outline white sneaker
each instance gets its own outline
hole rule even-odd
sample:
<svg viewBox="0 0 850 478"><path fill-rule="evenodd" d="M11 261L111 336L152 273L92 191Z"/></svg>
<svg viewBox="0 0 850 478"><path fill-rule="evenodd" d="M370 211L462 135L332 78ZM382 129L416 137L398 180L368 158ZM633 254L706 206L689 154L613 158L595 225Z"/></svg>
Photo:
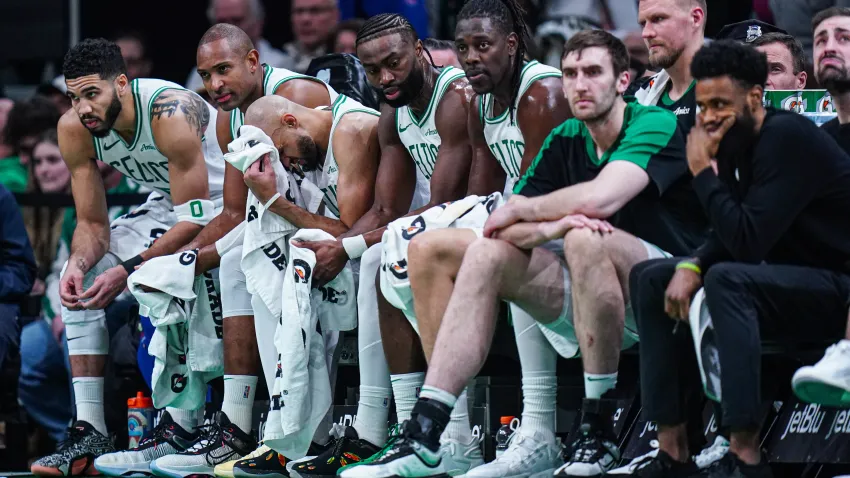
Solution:
<svg viewBox="0 0 850 478"><path fill-rule="evenodd" d="M543 433L538 431L529 435L523 434L521 427L511 437L504 453L494 461L475 468L465 475L466 478L526 478L539 473L545 475L552 476L555 469L562 464L559 458L560 452L554 440L547 440Z"/></svg>
<svg viewBox="0 0 850 478"><path fill-rule="evenodd" d="M571 446L569 452L565 452L567 463L555 471L554 476L561 477L597 477L607 473L620 461L620 451L616 444L595 434L585 434L575 440Z"/></svg>
<svg viewBox="0 0 850 478"><path fill-rule="evenodd" d="M442 458L441 468L443 469L443 473L451 477L463 475L475 468L483 465L483 457L480 448L479 442L477 438L473 437L468 444L463 444L455 439L448 439L442 440L439 452Z"/></svg>
<svg viewBox="0 0 850 478"><path fill-rule="evenodd" d="M792 379L792 386L796 395L805 402L837 407L850 407L850 340L845 339L827 348L823 358L813 366L805 366L797 370Z"/></svg>
<svg viewBox="0 0 850 478"><path fill-rule="evenodd" d="M725 456L729 449L730 443L726 438L718 435L715 439L714 443L704 449L697 455L693 459L699 469L705 469L721 459Z"/></svg>
<svg viewBox="0 0 850 478"><path fill-rule="evenodd" d="M633 475L639 469L647 465L654 458L658 455L657 442L653 440L655 448L649 452L641 456L635 458L629 463L623 466L614 469L608 472L609 475Z"/></svg>

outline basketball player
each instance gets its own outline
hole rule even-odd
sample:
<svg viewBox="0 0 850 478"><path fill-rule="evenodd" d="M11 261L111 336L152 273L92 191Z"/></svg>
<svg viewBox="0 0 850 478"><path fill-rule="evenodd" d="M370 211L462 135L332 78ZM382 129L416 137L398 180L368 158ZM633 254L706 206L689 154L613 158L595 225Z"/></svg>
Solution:
<svg viewBox="0 0 850 478"><path fill-rule="evenodd" d="M387 441L388 400L394 395L399 423L408 417L424 375L425 363L415 331L401 312L388 304L377 291L376 282L381 253L380 242L386 224L409 213L417 213L444 202L465 197L472 155L466 123L473 92L461 70L451 67L436 69L409 22L398 14L382 14L370 18L358 33L357 52L371 85L380 91L384 103L379 128L381 162L372 209L338 240L304 244L318 253L314 277L320 282L335 277L347 260L362 256L358 297L360 377L361 381L357 421L344 432L351 439L361 439L380 447ZM482 462L476 440L467 439L469 424L465 412L457 416L457 434L448 433L444 439L442 472L457 476ZM292 469L294 477L333 476L341 466L348 463L345 443L311 461L299 464Z"/></svg>
<svg viewBox="0 0 850 478"><path fill-rule="evenodd" d="M589 30L575 34L567 43L562 61L564 88L575 116L554 130L515 189L513 199L490 215L481 238L470 245L463 258L429 364L428 378L402 437L371 476L431 477L440 460L438 441L461 389L484 363L495 326L498 300L510 300L544 325L547 337L558 352L568 357L581 350L586 378L581 432L565 454L570 461L555 476L598 476L611 469L619 457L610 421L603 419L613 403L600 397L615 387L620 346L633 336L633 329L623 329L628 295L622 281L634 263L667 254L649 240L673 250L692 250L701 236L679 218L691 216L690 203L682 200L684 195L694 196L687 183L683 140L674 115L657 107L646 107L622 97L629 81L627 48L620 40L605 31ZM620 230L605 222L609 217Z"/></svg>
<svg viewBox="0 0 850 478"><path fill-rule="evenodd" d="M704 33L707 15L706 0L639 0L639 22L643 30L643 38L649 53L649 68L654 71L660 71L656 75L641 79L632 84L626 95L633 94L641 104L659 106L676 114L686 136L695 123L696 111L696 102L694 88L695 83L690 73L690 64L694 55L704 44Z"/></svg>
<svg viewBox="0 0 850 478"><path fill-rule="evenodd" d="M486 160L500 162L503 180L501 188L510 193L516 180L525 172L550 132L569 117L569 104L564 94L560 70L523 60L527 31L521 7L514 0L471 0L461 10L456 31L457 50L471 84L479 95L469 118L471 136L477 150L487 151ZM495 461L471 470L466 476L479 477L510 476L552 471L559 465L559 451L555 439L556 354L530 315L513 306L511 312L523 373L524 408L519 432L523 439L515 439L505 453ZM420 333L426 355L430 357L440 320L444 314L453 286L450 278L457 274L465 249L479 236L471 229L445 229L423 233L409 250L409 269Z"/></svg>
<svg viewBox="0 0 850 478"><path fill-rule="evenodd" d="M72 186L78 217L70 254L60 281L61 314L66 327L78 418L58 451L33 463L32 472L39 475L77 475L98 473L92 466L96 457L113 451L105 426L103 406L103 370L108 349L108 336L103 309L126 288L127 278L142 261L175 252L193 239L216 214L222 197L223 161L211 123L216 120L216 111L197 95L171 82L149 79L129 81L119 47L103 39L87 39L72 48L65 56L63 70L73 107L61 119L58 126L61 151L72 176ZM95 159L110 165L138 183L155 190L143 206L109 224L103 183ZM196 411L169 409L163 420L172 423L178 449L190 446L199 437L192 429L198 424Z"/></svg>
<svg viewBox="0 0 850 478"><path fill-rule="evenodd" d="M244 448L249 442L253 405L257 381L258 356L250 299L240 270L235 271L231 268L221 275L224 336L225 394L222 409L223 428L232 439L223 442L209 441L206 446L179 453L177 447L164 454L162 446L172 437L154 432L156 438L137 450L110 457L111 466L108 472L116 473L127 467L143 469L156 459L160 471L180 476L187 473L212 473L214 465L235 460L254 450ZM221 108L216 125L219 147L223 153L243 122L245 110L256 100L266 95L280 95L311 106L329 105L336 93L320 80L262 64L257 51L245 32L231 24L217 24L208 29L199 42L197 57L198 72L211 98ZM197 272L201 273L218 266L220 260L213 243L243 220L248 189L242 174L231 165L225 164L224 209L185 249L201 249ZM241 250L234 250L234 257L241 254Z"/></svg>

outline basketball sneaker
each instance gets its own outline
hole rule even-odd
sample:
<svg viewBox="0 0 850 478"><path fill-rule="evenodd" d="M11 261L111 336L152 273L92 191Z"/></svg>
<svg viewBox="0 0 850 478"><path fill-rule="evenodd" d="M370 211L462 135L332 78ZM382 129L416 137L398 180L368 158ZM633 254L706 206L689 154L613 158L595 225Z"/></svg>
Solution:
<svg viewBox="0 0 850 478"><path fill-rule="evenodd" d="M504 453L493 461L473 469L466 474L465 478L525 478L538 473L544 475L552 476L554 471L562 464L559 457L560 451L554 439L548 440L541 431L525 434L520 427L511 437Z"/></svg>
<svg viewBox="0 0 850 478"><path fill-rule="evenodd" d="M174 421L168 412L164 412L157 426L153 429L150 437L142 441L136 449L125 451L120 451L103 455L97 458L94 464L98 471L106 475L116 477L139 477L154 476L149 467L152 461L167 455L178 453L186 450L195 444L200 437L200 433L196 431L188 432Z"/></svg>
<svg viewBox="0 0 850 478"><path fill-rule="evenodd" d="M802 367L793 375L792 386L796 395L805 402L838 407L850 407L850 340L842 340L827 348L823 358L814 365Z"/></svg>
<svg viewBox="0 0 850 478"><path fill-rule="evenodd" d="M212 423L198 428L202 434L201 438L190 448L182 452L161 457L151 462L150 469L155 475L170 478L187 478L212 477L216 466L246 455L257 448L256 440L251 436L232 424L225 414L219 411L215 415Z"/></svg>
<svg viewBox="0 0 850 478"><path fill-rule="evenodd" d="M34 462L31 468L33 474L39 476L72 476L95 475L100 474L93 464L97 457L116 451L110 439L96 430L92 425L85 421L78 420L68 429L67 438L60 443L57 451Z"/></svg>
<svg viewBox="0 0 850 478"><path fill-rule="evenodd" d="M335 440L334 446L323 453L309 460L300 462L291 468L291 476L295 478L335 478L339 469L347 465L360 462L378 452L379 448L365 440L360 439L354 427L346 427L343 436Z"/></svg>

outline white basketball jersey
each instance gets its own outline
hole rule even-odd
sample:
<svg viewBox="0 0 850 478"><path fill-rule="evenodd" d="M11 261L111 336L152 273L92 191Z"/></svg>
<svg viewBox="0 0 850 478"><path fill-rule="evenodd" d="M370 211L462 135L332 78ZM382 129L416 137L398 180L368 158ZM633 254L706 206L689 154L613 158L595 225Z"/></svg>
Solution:
<svg viewBox="0 0 850 478"><path fill-rule="evenodd" d="M282 68L273 68L263 63L263 96L269 96L274 95L279 86L288 81L294 79L304 79L314 81L322 84L327 88L330 98L330 103L333 104L338 95L332 87L317 78L301 74ZM230 119L231 137L235 139L239 129L244 123L244 113L238 107L230 112Z"/></svg>
<svg viewBox="0 0 850 478"><path fill-rule="evenodd" d="M97 157L140 185L161 192L170 198L171 194L169 176L168 159L158 150L151 128L151 111L154 100L165 91L171 89L183 90L196 95L177 84L159 79L136 79L131 82L131 91L133 96L136 120L135 135L131 142L127 143L115 130L110 130L107 136L100 138L93 138ZM223 197L224 160L217 141L215 125L217 110L198 96L199 100L206 106L209 112L209 122L202 140L202 144L208 175L210 199L215 200Z"/></svg>
<svg viewBox="0 0 850 478"><path fill-rule="evenodd" d="M323 173L320 177L318 186L324 194L323 200L325 205L326 216L336 219L340 218L337 196L337 190L339 171L339 167L333 152L333 138L336 127L345 114L353 112L359 112L373 115L380 116L379 112L375 110L364 106L360 103L344 95L338 95L331 108L333 116L332 126L330 132L328 146L323 168Z"/></svg>
<svg viewBox="0 0 850 478"><path fill-rule="evenodd" d="M404 144L417 167L417 183L416 188L410 210L418 209L430 201L430 180L434 170L441 141L435 125L435 117L438 106L444 94L451 83L465 76L463 70L449 66L442 69L435 83L433 94L424 114L421 119L406 106L396 109L396 125L400 140Z"/></svg>
<svg viewBox="0 0 850 478"><path fill-rule="evenodd" d="M561 77L561 70L542 64L536 61L531 61L525 65L521 73L521 79L518 94L514 104L513 118L511 118L510 109L506 109L499 117L493 117L494 99L491 94L482 95L479 102L479 115L484 131L485 138L493 154L506 173L507 177L505 190L506 194L512 192L514 184L520 176L520 167L525 148L524 138L518 124L517 113L519 109L519 104L530 86L539 79L551 77Z"/></svg>

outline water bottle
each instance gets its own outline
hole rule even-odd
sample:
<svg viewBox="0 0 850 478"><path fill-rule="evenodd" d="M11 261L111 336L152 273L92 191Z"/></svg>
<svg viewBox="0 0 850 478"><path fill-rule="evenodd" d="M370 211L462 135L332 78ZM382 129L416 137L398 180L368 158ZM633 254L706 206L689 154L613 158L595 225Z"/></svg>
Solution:
<svg viewBox="0 0 850 478"><path fill-rule="evenodd" d="M129 449L137 448L141 441L149 436L153 428L155 409L153 406L152 399L144 396L143 392L137 392L136 397L128 399L128 422Z"/></svg>
<svg viewBox="0 0 850 478"><path fill-rule="evenodd" d="M499 418L501 426L497 432L496 437L496 458L500 457L508 447L509 440L518 426L519 422L518 418L511 416L503 416Z"/></svg>

